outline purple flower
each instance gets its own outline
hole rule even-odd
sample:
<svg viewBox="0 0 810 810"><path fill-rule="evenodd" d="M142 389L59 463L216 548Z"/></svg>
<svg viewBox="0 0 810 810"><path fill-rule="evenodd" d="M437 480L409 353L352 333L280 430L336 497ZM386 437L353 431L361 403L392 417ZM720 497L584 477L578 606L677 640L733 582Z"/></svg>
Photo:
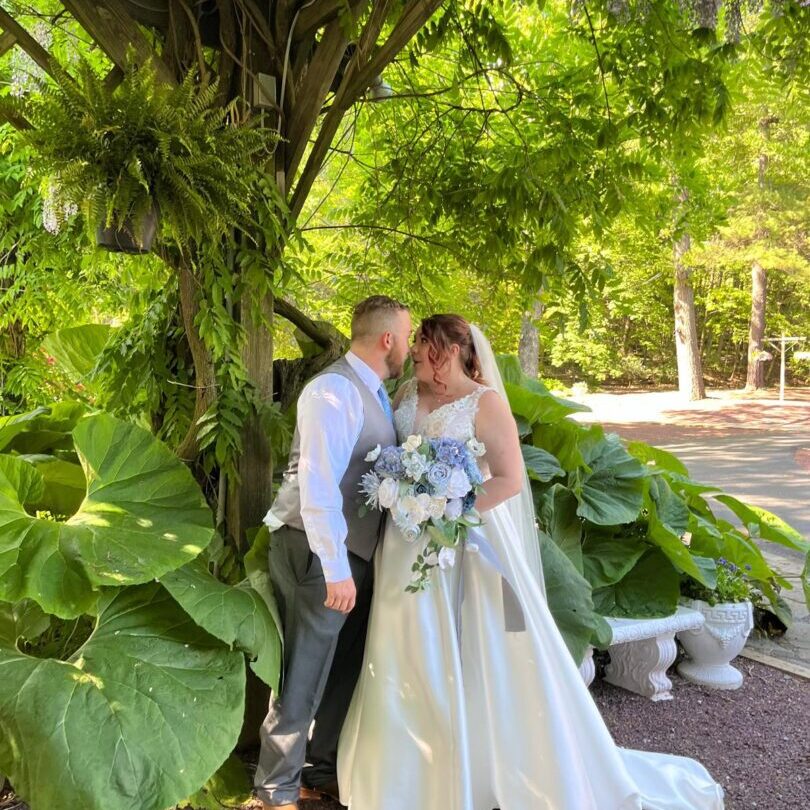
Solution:
<svg viewBox="0 0 810 810"><path fill-rule="evenodd" d="M389 446L382 450L379 457L375 463L374 470L379 476L401 479L405 477L406 471L402 459L404 452L402 448L395 446Z"/></svg>
<svg viewBox="0 0 810 810"><path fill-rule="evenodd" d="M453 467L463 467L468 452L463 442L449 438L430 439L430 444L435 454L437 460Z"/></svg>
<svg viewBox="0 0 810 810"><path fill-rule="evenodd" d="M431 465L426 474L427 480L434 490L433 494L440 495L444 494L452 473L452 467L445 463L441 462L436 462Z"/></svg>

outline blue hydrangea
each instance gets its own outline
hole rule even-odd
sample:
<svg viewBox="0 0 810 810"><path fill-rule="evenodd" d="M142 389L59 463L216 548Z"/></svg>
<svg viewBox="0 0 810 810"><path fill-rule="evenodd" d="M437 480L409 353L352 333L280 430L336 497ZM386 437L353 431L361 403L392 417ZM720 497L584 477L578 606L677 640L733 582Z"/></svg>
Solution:
<svg viewBox="0 0 810 810"><path fill-rule="evenodd" d="M463 442L449 438L430 439L430 444L435 454L436 460L452 467L463 467L465 462L465 458L468 454L468 450Z"/></svg>
<svg viewBox="0 0 810 810"><path fill-rule="evenodd" d="M405 477L406 473L402 458L405 451L400 447L396 446L389 446L382 450L374 466L374 470L379 476L401 479Z"/></svg>

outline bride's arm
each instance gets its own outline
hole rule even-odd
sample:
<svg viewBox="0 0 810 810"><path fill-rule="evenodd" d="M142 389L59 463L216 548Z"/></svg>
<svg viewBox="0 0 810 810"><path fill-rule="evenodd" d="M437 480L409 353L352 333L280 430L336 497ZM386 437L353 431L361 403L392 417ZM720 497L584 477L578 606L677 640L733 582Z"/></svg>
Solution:
<svg viewBox="0 0 810 810"><path fill-rule="evenodd" d="M487 463L492 477L483 484L484 491L476 499L476 509L480 512L487 511L520 492L522 488L524 464L515 422L508 405L495 391L487 391L481 396L476 421L476 436L486 447L484 459Z"/></svg>

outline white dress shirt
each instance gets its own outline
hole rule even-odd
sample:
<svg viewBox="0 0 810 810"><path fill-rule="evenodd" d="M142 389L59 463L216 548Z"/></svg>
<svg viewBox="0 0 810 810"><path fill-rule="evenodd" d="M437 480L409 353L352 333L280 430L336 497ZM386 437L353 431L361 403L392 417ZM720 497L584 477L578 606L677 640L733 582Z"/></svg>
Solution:
<svg viewBox="0 0 810 810"><path fill-rule="evenodd" d="M327 583L351 578L346 541L348 530L343 511L343 500L339 485L346 471L364 422L363 402L356 386L342 374L328 373L315 378L304 387L298 401L297 421L300 443L298 474L302 518L310 548L319 557ZM346 360L375 397L382 382L377 373L351 351L346 354ZM270 510L263 521L273 532L284 524Z"/></svg>

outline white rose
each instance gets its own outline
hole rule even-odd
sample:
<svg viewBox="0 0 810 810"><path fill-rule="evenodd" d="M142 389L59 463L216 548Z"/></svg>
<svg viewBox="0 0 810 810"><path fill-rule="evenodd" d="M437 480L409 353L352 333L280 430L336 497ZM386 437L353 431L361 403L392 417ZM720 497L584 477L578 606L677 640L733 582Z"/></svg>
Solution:
<svg viewBox="0 0 810 810"><path fill-rule="evenodd" d="M439 567L443 570L454 565L455 561L456 553L455 549L446 547L442 547L438 555L438 561Z"/></svg>
<svg viewBox="0 0 810 810"><path fill-rule="evenodd" d="M403 462L407 475L413 480L418 482L427 470L428 466L428 460L421 454L414 452L404 454L403 458Z"/></svg>
<svg viewBox="0 0 810 810"><path fill-rule="evenodd" d="M406 440L402 445L403 449L407 452L413 452L417 450L421 445L423 441L421 435L416 434L415 436L414 434L408 436Z"/></svg>
<svg viewBox="0 0 810 810"><path fill-rule="evenodd" d="M416 496L419 504L420 512L423 516L422 521L426 520L432 516L432 508L433 497L426 493L421 493Z"/></svg>
<svg viewBox="0 0 810 810"><path fill-rule="evenodd" d="M486 451L485 445L473 437L468 440L466 444L467 447L474 457L480 457L484 455Z"/></svg>
<svg viewBox="0 0 810 810"><path fill-rule="evenodd" d="M438 563L439 558L438 553L434 551L429 554L425 559L425 563L431 567L435 567Z"/></svg>
<svg viewBox="0 0 810 810"><path fill-rule="evenodd" d="M430 505L428 510L430 518L442 518L445 514L447 499L442 496L433 496L430 500Z"/></svg>
<svg viewBox="0 0 810 810"><path fill-rule="evenodd" d="M454 468L451 473L446 490L446 496L450 499L464 497L471 489L471 483L465 471L459 468Z"/></svg>
<svg viewBox="0 0 810 810"><path fill-rule="evenodd" d="M457 520L462 514L462 498L454 498L449 500L448 500L444 510L444 517L449 520Z"/></svg>
<svg viewBox="0 0 810 810"><path fill-rule="evenodd" d="M378 445L365 456L365 462L372 462L376 461L380 454L382 449L380 444L376 444Z"/></svg>
<svg viewBox="0 0 810 810"><path fill-rule="evenodd" d="M406 514L408 523L416 524L424 521L427 517L419 496L411 495L407 495L399 500L399 509Z"/></svg>
<svg viewBox="0 0 810 810"><path fill-rule="evenodd" d="M390 509L396 501L399 493L399 486L397 481L392 478L385 478L380 485L377 495L380 505L384 508Z"/></svg>

